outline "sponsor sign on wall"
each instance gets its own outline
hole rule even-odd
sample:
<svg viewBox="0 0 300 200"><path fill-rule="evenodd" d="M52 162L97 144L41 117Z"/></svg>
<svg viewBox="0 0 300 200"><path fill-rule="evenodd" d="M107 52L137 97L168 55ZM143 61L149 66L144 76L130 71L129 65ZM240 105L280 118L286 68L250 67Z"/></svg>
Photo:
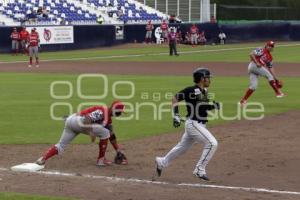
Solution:
<svg viewBox="0 0 300 200"><path fill-rule="evenodd" d="M40 39L40 43L41 45L50 44L59 44L70 43L74 43L74 33L73 26L41 26L37 27L26 27L26 28L29 33L31 32L32 28L36 28L36 30L39 34Z"/></svg>

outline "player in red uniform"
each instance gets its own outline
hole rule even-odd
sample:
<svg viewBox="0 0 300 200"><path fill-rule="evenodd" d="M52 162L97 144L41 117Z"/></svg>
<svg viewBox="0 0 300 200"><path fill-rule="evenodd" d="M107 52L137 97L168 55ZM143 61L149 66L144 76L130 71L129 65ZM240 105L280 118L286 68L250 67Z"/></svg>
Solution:
<svg viewBox="0 0 300 200"><path fill-rule="evenodd" d="M166 21L164 19L160 27L162 31L162 38L164 38L165 43L168 39L168 25Z"/></svg>
<svg viewBox="0 0 300 200"><path fill-rule="evenodd" d="M18 31L17 32L17 28L13 28L13 30L10 36L10 37L12 41L12 55L16 55L18 54L19 46L20 35Z"/></svg>
<svg viewBox="0 0 300 200"><path fill-rule="evenodd" d="M41 157L35 162L40 165L44 165L48 159L56 155L62 154L66 147L78 134L82 133L90 136L93 143L95 141L96 137L100 137L99 146L99 151L98 158L96 164L98 166L106 166L112 163L105 158L105 153L107 148L107 144L110 137L110 130L106 127L111 126L112 128L112 117L116 117L121 115L124 112L125 106L121 101L114 101L110 107L104 106L94 106L83 110L70 116L66 119L63 133L58 143L54 145ZM116 147L119 148L115 141ZM126 164L125 162L121 164Z"/></svg>
<svg viewBox="0 0 300 200"><path fill-rule="evenodd" d="M198 44L198 36L199 30L195 24L194 23L190 29L190 35L192 47L195 47L193 46Z"/></svg>
<svg viewBox="0 0 300 200"><path fill-rule="evenodd" d="M152 25L151 20L149 20L147 25L146 26L146 31L145 42L147 43L151 43L152 41L152 32L154 28L153 23Z"/></svg>
<svg viewBox="0 0 300 200"><path fill-rule="evenodd" d="M39 67L39 63L38 50L38 46L40 41L39 39L39 35L35 28L34 27L31 31L31 32L28 36L28 41L29 47L28 47L30 59L28 67L30 67L32 66L32 62L33 56L34 56L36 60L36 65L34 66Z"/></svg>
<svg viewBox="0 0 300 200"><path fill-rule="evenodd" d="M251 62L249 63L248 70L250 78L250 85L246 92L244 96L239 103L242 105L246 104L247 100L256 89L258 84L258 76L262 76L268 79L270 85L274 91L276 95L277 98L281 98L285 96L284 95L278 87L276 83L278 79L277 78L274 71L272 64L273 58L271 54L275 45L276 44L272 41L268 41L270 42L267 42L264 48L258 48L251 52L250 55Z"/></svg>
<svg viewBox="0 0 300 200"><path fill-rule="evenodd" d="M20 32L20 42L21 48L24 54L27 52L27 44L29 33L26 29L24 26Z"/></svg>

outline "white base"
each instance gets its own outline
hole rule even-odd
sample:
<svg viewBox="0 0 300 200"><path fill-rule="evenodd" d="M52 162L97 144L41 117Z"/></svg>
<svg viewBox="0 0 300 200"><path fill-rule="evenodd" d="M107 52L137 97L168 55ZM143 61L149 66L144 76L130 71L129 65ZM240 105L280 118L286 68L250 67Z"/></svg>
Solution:
<svg viewBox="0 0 300 200"><path fill-rule="evenodd" d="M24 172L34 172L44 169L44 166L43 165L39 165L35 163L25 163L11 167L12 172L13 171Z"/></svg>

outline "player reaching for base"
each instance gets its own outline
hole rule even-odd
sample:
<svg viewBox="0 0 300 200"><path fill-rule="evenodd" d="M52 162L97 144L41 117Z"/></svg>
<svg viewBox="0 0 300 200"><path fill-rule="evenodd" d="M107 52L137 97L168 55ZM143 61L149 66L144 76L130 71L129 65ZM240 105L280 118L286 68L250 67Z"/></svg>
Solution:
<svg viewBox="0 0 300 200"><path fill-rule="evenodd" d="M56 155L62 154L66 147L78 134L82 133L90 136L93 143L95 141L96 137L100 137L99 146L99 151L98 158L96 164L98 166L105 166L111 164L111 162L105 158L105 153L107 148L107 144L110 137L110 130L104 127L112 124L112 117L118 117L124 112L125 106L121 101L114 101L110 107L104 106L95 106L85 109L66 118L64 130L62 135L58 143L54 145L41 157L35 162L40 165L44 165L48 159Z"/></svg>
<svg viewBox="0 0 300 200"><path fill-rule="evenodd" d="M217 148L218 143L214 136L206 129L207 117L207 110L220 109L219 103L215 102L209 102L208 93L207 89L210 85L211 79L210 81L211 75L209 70L205 68L198 68L193 72L193 76L195 85L184 89L177 93L174 97L172 101L173 115L173 127L179 127L181 123L181 119L179 115L178 102L185 100L186 104L187 112L187 119L185 123L185 131L182 137L180 142L174 147L163 157L156 157L155 161L156 163L156 171L158 176L161 176L162 169L166 167L176 158L187 151L193 144L195 142L204 143L204 146L202 154L193 172L194 175L199 178L205 180L209 180L206 174L206 166L213 156Z"/></svg>
<svg viewBox="0 0 300 200"><path fill-rule="evenodd" d="M39 35L37 31L36 32L36 28L33 28L31 31L31 32L28 37L28 42L29 46L28 47L29 55L30 59L28 67L32 67L32 62L33 56L34 56L36 60L36 65L34 66L39 67L38 49L39 41L40 43L39 36Z"/></svg>
<svg viewBox="0 0 300 200"><path fill-rule="evenodd" d="M268 41L270 42L267 42L264 48L258 48L254 50L250 53L250 57L251 61L248 66L248 71L250 79L250 85L245 94L243 98L239 102L242 106L246 104L248 99L256 89L258 84L258 76L262 76L268 79L270 85L273 89L277 98L281 98L285 95L281 92L280 88L282 87L281 81L278 80L275 74L272 64L273 58L271 54L276 44L272 41Z"/></svg>

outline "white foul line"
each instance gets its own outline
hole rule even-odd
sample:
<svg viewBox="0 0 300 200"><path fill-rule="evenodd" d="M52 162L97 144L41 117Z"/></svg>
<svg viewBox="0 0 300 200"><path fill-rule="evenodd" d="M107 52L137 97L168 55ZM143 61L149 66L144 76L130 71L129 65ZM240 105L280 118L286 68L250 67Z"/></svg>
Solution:
<svg viewBox="0 0 300 200"><path fill-rule="evenodd" d="M38 171L36 172L28 172L30 173L41 174L50 176L54 176L75 177L80 177L94 179L100 179L115 182L123 182L149 184L158 185L179 186L195 188L213 188L227 190L239 190L248 192L267 193L279 194L288 195L300 195L300 192L291 191L277 190L268 189L264 188L246 187L225 186L219 185L204 184L180 183L178 184L169 182L153 181L144 179L128 178L112 177L104 176L100 176L84 174L68 173L56 171ZM5 168L0 168L0 171L9 171L9 169Z"/></svg>
<svg viewBox="0 0 300 200"><path fill-rule="evenodd" d="M71 61L90 60L104 59L123 58L132 58L137 57L152 56L169 55L169 53L150 53L148 54L143 54L123 55L116 55L106 56L86 57L71 58L53 59L42 60L40 61L47 62L66 61ZM237 47L235 48L228 48L218 49L202 50L190 51L186 51L178 52L181 54L191 54L198 53L217 52L228 51L243 50L256 48L258 47ZM29 61L12 61L14 62L7 61L3 61L5 62L0 62L0 64L9 64L22 63L26 63ZM282 45L278 45L275 47L283 47L296 46L300 46L300 44L284 44Z"/></svg>

